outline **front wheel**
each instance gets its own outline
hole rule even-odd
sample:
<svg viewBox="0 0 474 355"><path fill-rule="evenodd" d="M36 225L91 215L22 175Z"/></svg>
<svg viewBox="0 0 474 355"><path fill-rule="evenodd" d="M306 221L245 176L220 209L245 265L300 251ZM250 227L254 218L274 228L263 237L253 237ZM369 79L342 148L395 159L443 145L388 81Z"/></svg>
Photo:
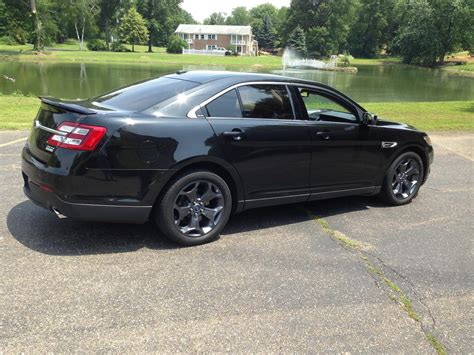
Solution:
<svg viewBox="0 0 474 355"><path fill-rule="evenodd" d="M209 171L194 171L180 176L174 180L159 202L154 217L157 226L166 237L182 245L189 246L202 244L216 240L229 219L232 207L232 199L229 187L221 177Z"/></svg>
<svg viewBox="0 0 474 355"><path fill-rule="evenodd" d="M381 196L387 203L394 205L403 205L409 203L417 195L422 183L424 174L423 165L422 161L418 154L411 152L402 153L398 158L397 157L387 170L382 187Z"/></svg>

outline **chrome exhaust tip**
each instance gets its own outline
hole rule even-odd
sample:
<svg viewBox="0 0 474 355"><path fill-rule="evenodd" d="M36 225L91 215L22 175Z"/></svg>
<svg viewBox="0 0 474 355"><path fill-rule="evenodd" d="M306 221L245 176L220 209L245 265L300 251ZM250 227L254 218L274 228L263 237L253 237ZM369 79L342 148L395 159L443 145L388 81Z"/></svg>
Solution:
<svg viewBox="0 0 474 355"><path fill-rule="evenodd" d="M62 214L62 212L61 214L59 210L54 207L52 209L53 211L59 219L63 219L68 218L68 217Z"/></svg>

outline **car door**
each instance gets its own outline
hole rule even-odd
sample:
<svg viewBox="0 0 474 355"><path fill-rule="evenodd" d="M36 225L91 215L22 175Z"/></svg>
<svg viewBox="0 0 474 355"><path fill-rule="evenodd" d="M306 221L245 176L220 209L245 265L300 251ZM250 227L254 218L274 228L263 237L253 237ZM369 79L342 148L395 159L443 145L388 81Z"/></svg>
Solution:
<svg viewBox="0 0 474 355"><path fill-rule="evenodd" d="M329 192L359 191L362 192L373 187L376 177L379 176L380 167L382 163L381 144L376 135L370 134L371 127L360 123L357 110L351 102L326 89L300 86L294 88L295 99L301 109L299 114L307 120L312 141L311 146L311 160L310 187L313 197Z"/></svg>
<svg viewBox="0 0 474 355"><path fill-rule="evenodd" d="M310 163L311 157L309 128L305 121L295 120L291 98L287 86L283 84L249 84L229 90L202 108L207 118L215 132L216 138L227 159L236 169L240 175L244 184L246 203L246 207L254 207L281 203L306 201L309 196L309 185Z"/></svg>

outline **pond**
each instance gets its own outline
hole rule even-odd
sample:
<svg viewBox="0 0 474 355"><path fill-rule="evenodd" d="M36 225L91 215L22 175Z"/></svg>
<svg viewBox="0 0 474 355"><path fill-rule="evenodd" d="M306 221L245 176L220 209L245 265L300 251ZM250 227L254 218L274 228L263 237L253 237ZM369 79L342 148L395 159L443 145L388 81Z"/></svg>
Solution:
<svg viewBox="0 0 474 355"><path fill-rule="evenodd" d="M360 66L357 74L311 70L271 70L267 72L312 80L327 84L336 88L360 102L411 101L455 101L474 100L474 79L450 74L443 70L423 68L394 64ZM18 92L25 94L44 95L66 98L85 98L141 80L174 72L181 69L188 70L206 69L221 70L236 70L236 67L210 67L196 65L176 66L138 65L91 63L34 63L4 62L0 65L0 93L7 94ZM8 80L5 76L14 80Z"/></svg>

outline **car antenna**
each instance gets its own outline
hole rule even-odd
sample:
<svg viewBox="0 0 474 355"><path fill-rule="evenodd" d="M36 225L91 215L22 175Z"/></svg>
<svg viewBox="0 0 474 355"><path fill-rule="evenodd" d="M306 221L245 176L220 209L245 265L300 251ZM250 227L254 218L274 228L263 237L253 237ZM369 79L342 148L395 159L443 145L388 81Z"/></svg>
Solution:
<svg viewBox="0 0 474 355"><path fill-rule="evenodd" d="M180 75L178 74L183 74L187 72L186 70L178 70L176 73L176 74Z"/></svg>

